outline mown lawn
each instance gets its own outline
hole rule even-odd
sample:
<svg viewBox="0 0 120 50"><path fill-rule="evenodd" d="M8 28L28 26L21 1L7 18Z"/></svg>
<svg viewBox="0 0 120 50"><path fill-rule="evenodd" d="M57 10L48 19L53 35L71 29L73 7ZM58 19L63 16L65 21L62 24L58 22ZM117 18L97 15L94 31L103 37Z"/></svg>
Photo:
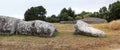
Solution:
<svg viewBox="0 0 120 50"><path fill-rule="evenodd" d="M109 50L120 49L120 30L111 30L108 28L108 24L107 23L101 24L92 24L92 26L98 29L105 31L107 34L107 36L103 38L99 37L92 37L80 35L73 35L74 29L74 25L72 24L64 24L54 23L56 27L57 27L59 32L55 34L57 35L56 36L51 38L40 37L32 36L15 35L9 36L5 36L1 35L0 38L0 50Z"/></svg>

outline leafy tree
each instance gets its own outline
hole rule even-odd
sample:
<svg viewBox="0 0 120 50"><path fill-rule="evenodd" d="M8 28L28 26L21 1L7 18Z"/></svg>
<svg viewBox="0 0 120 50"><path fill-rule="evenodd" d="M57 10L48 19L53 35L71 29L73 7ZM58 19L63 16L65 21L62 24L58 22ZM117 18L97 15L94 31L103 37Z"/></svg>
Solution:
<svg viewBox="0 0 120 50"><path fill-rule="evenodd" d="M55 15L52 15L51 18L51 22L59 22L59 18Z"/></svg>
<svg viewBox="0 0 120 50"><path fill-rule="evenodd" d="M93 13L89 12L82 11L81 13L77 15L76 19L81 18L81 19L87 17L91 17L93 15L91 14Z"/></svg>
<svg viewBox="0 0 120 50"><path fill-rule="evenodd" d="M102 7L101 9L100 7L99 14L99 18L108 19L109 19L108 16L109 13L106 7Z"/></svg>
<svg viewBox="0 0 120 50"><path fill-rule="evenodd" d="M67 13L68 11L68 15L71 17L68 18L72 17L75 21L75 16L76 18L75 13L71 8L68 8Z"/></svg>
<svg viewBox="0 0 120 50"><path fill-rule="evenodd" d="M109 5L109 8L104 7L100 8L99 12L94 12L93 15L95 17L106 19L108 22L113 20L120 19L120 1L116 1L118 2L115 2Z"/></svg>
<svg viewBox="0 0 120 50"><path fill-rule="evenodd" d="M60 14L65 13L67 13L68 12L66 8L63 8L60 13Z"/></svg>
<svg viewBox="0 0 120 50"><path fill-rule="evenodd" d="M75 17L76 20L82 19L82 17L80 16Z"/></svg>
<svg viewBox="0 0 120 50"><path fill-rule="evenodd" d="M60 19L60 21L66 21L67 19L68 14L67 13L67 9L65 8L63 8L58 16Z"/></svg>
<svg viewBox="0 0 120 50"><path fill-rule="evenodd" d="M46 20L48 22L53 22L51 23L55 22L59 22L59 18L55 15L50 16L52 17L47 17Z"/></svg>
<svg viewBox="0 0 120 50"><path fill-rule="evenodd" d="M73 21L74 20L73 17L69 16L67 17L68 21Z"/></svg>
<svg viewBox="0 0 120 50"><path fill-rule="evenodd" d="M24 15L25 21L36 20L44 20L45 21L46 16L45 16L47 12L45 8L42 6L38 6L36 7L32 7L26 11Z"/></svg>
<svg viewBox="0 0 120 50"><path fill-rule="evenodd" d="M60 21L70 21L75 20L75 13L70 7L68 10L65 8L63 8L58 16L60 19Z"/></svg>
<svg viewBox="0 0 120 50"><path fill-rule="evenodd" d="M60 19L60 21L68 21L68 15L65 11L64 13L62 13L59 15Z"/></svg>
<svg viewBox="0 0 120 50"><path fill-rule="evenodd" d="M92 17L99 17L99 12L94 12L92 15Z"/></svg>
<svg viewBox="0 0 120 50"><path fill-rule="evenodd" d="M116 1L118 2L114 2L114 3L109 5L109 13L110 11L109 17L109 21L113 20L120 19L120 1Z"/></svg>
<svg viewBox="0 0 120 50"><path fill-rule="evenodd" d="M51 17L46 17L46 21L45 19L46 22L51 22Z"/></svg>

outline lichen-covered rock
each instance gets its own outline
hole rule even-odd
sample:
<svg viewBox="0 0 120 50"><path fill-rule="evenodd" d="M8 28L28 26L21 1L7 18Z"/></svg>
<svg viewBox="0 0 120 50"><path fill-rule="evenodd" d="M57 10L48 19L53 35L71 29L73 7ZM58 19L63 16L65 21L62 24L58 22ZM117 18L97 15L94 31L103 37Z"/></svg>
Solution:
<svg viewBox="0 0 120 50"><path fill-rule="evenodd" d="M104 32L94 28L90 25L80 20L79 19L75 25L75 34L80 34L84 35L93 36L104 37L105 35L105 33Z"/></svg>
<svg viewBox="0 0 120 50"><path fill-rule="evenodd" d="M20 19L15 18L6 16L0 16L0 34L5 34L10 35L15 33L15 28L16 30L17 23L19 23Z"/></svg>
<svg viewBox="0 0 120 50"><path fill-rule="evenodd" d="M47 22L36 20L34 24L35 30L36 30L36 34L40 36L52 36L54 32L55 33L57 31L56 27L52 24Z"/></svg>
<svg viewBox="0 0 120 50"><path fill-rule="evenodd" d="M56 32L56 29L54 25L50 23L38 20L33 20L35 21L22 21L19 23L18 24L16 32L19 34L31 35L38 36L46 36L49 37L47 36L51 37L53 34L54 33Z"/></svg>
<svg viewBox="0 0 120 50"><path fill-rule="evenodd" d="M32 27L33 22L29 21L20 21L17 25L16 33L19 34L30 35L34 32L32 32L33 25Z"/></svg>

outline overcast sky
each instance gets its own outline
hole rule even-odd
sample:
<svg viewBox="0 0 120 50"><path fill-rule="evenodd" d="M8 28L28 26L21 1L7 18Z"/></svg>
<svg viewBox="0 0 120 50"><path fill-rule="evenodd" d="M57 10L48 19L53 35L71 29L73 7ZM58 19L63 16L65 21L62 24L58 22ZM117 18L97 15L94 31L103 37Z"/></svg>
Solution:
<svg viewBox="0 0 120 50"><path fill-rule="evenodd" d="M80 13L82 11L87 11L92 12L100 10L98 9L104 6L108 7L108 5L118 0L0 0L0 15L9 16L10 16L22 19L24 18L24 14L27 9L33 6L33 7L42 5L45 9L46 7L47 12L47 16L51 16L53 14L58 15L60 13L61 9L65 8L63 7L67 8L71 7L76 13Z"/></svg>

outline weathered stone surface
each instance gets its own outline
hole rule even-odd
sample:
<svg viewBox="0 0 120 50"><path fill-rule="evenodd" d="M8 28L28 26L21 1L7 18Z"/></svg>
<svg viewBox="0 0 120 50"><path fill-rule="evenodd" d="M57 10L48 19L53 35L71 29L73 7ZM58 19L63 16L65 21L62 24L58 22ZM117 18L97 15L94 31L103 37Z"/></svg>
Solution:
<svg viewBox="0 0 120 50"><path fill-rule="evenodd" d="M16 30L17 23L19 23L20 19L15 18L6 16L0 16L0 34L5 34L9 35L15 33L15 28Z"/></svg>
<svg viewBox="0 0 120 50"><path fill-rule="evenodd" d="M60 21L61 24L75 24L77 22L75 21Z"/></svg>
<svg viewBox="0 0 120 50"><path fill-rule="evenodd" d="M83 21L90 24L94 24L105 23L107 22L107 20L99 18L87 17L88 18L80 19Z"/></svg>
<svg viewBox="0 0 120 50"><path fill-rule="evenodd" d="M104 37L105 35L105 33L104 32L94 28L90 25L86 23L81 20L78 20L76 24L75 25L75 34L79 34L91 36L95 36Z"/></svg>
<svg viewBox="0 0 120 50"><path fill-rule="evenodd" d="M16 32L19 34L31 35L38 36L52 36L54 32L55 33L57 31L54 25L50 23L38 20L33 20L35 21L22 21L19 23L18 24Z"/></svg>
<svg viewBox="0 0 120 50"><path fill-rule="evenodd" d="M29 35L33 33L32 30L33 26L32 25L33 22L29 21L28 22L26 21L22 21L17 24L16 33L19 34Z"/></svg>
<svg viewBox="0 0 120 50"><path fill-rule="evenodd" d="M54 32L55 33L57 31L56 27L52 24L47 22L41 21L36 20L35 22L35 26L33 27L35 27L37 31L37 35L38 34L44 36L52 36ZM42 33L43 33L44 34L42 34ZM41 34L40 34L40 33L41 33Z"/></svg>
<svg viewBox="0 0 120 50"><path fill-rule="evenodd" d="M39 36L52 36L53 34L53 32L54 34L57 30L53 24L46 22L38 20L30 21L24 21L16 18L5 16L0 16L0 34L5 34L9 35L17 33L16 34L32 35Z"/></svg>

